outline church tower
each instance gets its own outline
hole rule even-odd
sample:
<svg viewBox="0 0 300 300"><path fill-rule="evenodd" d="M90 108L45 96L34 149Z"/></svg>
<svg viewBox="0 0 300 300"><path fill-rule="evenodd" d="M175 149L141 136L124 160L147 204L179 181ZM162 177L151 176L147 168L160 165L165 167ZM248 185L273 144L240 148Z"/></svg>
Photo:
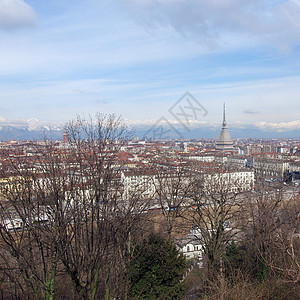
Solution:
<svg viewBox="0 0 300 300"><path fill-rule="evenodd" d="M233 143L231 137L231 136L227 128L226 118L225 113L225 104L224 102L223 115L223 119L222 128L216 143L216 150L222 151L233 150Z"/></svg>
<svg viewBox="0 0 300 300"><path fill-rule="evenodd" d="M63 143L68 144L69 142L69 135L67 131L66 130L63 134Z"/></svg>

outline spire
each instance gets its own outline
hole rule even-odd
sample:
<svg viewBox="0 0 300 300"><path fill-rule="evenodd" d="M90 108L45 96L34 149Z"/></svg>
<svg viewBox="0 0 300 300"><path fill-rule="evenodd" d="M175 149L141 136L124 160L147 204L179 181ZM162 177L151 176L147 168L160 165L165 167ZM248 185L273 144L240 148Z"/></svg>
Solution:
<svg viewBox="0 0 300 300"><path fill-rule="evenodd" d="M230 133L229 132L227 128L226 118L225 109L225 104L224 102L223 111L223 117L222 128L217 141L216 144L216 150L225 151L229 150L233 150L233 144Z"/></svg>
<svg viewBox="0 0 300 300"><path fill-rule="evenodd" d="M224 101L223 114L223 120L222 127L225 128L227 127L226 119L225 114L225 103Z"/></svg>

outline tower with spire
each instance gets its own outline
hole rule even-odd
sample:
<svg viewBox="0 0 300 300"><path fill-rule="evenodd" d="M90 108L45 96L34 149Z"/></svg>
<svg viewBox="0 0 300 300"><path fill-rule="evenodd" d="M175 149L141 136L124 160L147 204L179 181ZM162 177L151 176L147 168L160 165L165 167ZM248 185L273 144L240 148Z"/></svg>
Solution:
<svg viewBox="0 0 300 300"><path fill-rule="evenodd" d="M223 113L223 117L222 128L216 143L216 150L223 151L233 150L233 144L231 136L227 128L226 118L225 113L225 104L224 102Z"/></svg>

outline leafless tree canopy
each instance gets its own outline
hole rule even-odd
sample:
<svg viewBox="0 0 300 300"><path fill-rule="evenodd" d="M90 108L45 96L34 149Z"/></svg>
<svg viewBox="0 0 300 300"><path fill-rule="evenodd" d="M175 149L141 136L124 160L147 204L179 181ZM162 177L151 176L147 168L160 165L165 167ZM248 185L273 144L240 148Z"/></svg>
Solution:
<svg viewBox="0 0 300 300"><path fill-rule="evenodd" d="M2 223L1 232L3 248L1 248L2 268L11 279L21 290L25 289L30 297L52 299L55 293L55 280L63 270L63 276L68 276L73 285L78 297L85 299L95 299L100 291L99 285L104 286L103 293L109 296L116 296L128 287L116 286L116 278L122 279L136 239L140 238L146 222L143 212L147 206L147 201L142 202L138 192L128 195L124 200L120 176L115 165L115 158L120 148L129 135L121 120L112 115L108 116L98 114L95 121L78 118L66 125L70 146L59 150L52 141L47 141L42 145L36 145L36 154L34 158L20 157L12 159L7 152L6 166L1 177L6 179L6 185L2 192L5 198L1 205L1 217Z"/></svg>

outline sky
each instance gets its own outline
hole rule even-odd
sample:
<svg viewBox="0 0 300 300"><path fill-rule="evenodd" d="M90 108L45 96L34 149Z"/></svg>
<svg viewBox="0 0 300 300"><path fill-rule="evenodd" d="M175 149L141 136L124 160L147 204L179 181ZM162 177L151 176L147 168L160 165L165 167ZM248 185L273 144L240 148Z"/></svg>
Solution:
<svg viewBox="0 0 300 300"><path fill-rule="evenodd" d="M300 0L154 0L88 0L82 1L50 0L0 0L0 125L21 125L60 124L81 115L92 115L96 112L113 113L122 116L128 124L153 124L162 117L174 123L181 122L170 110L188 92L207 113L199 113L188 126L219 126L222 120L223 103L226 102L227 121L229 126L237 127L249 124L261 129L268 128L275 131L300 130Z"/></svg>

